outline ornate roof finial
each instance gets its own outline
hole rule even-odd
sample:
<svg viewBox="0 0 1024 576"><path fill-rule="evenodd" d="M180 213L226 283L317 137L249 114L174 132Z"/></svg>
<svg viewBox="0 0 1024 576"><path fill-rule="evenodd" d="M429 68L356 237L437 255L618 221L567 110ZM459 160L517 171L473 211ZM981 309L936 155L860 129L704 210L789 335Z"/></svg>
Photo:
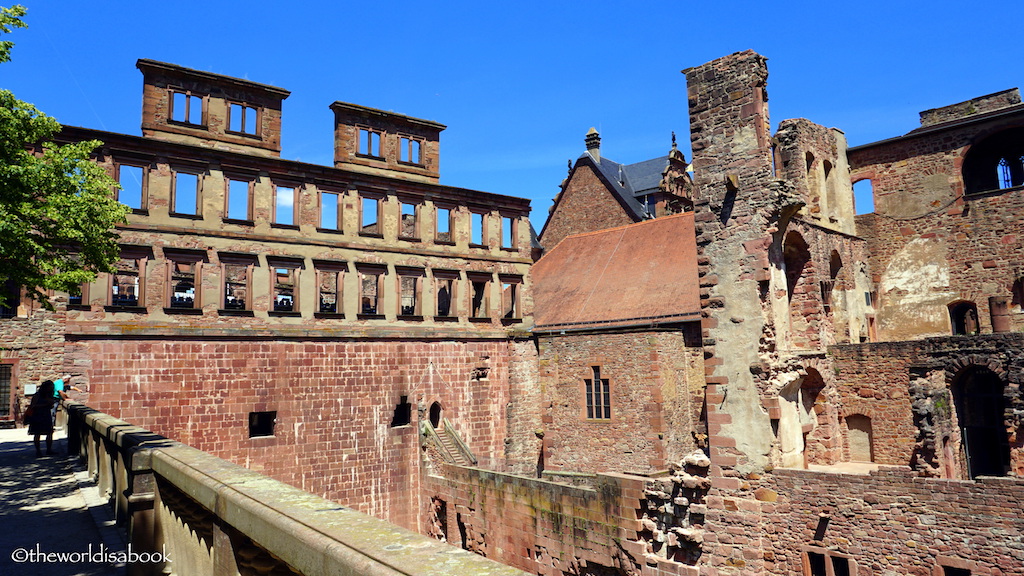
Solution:
<svg viewBox="0 0 1024 576"><path fill-rule="evenodd" d="M672 131L671 134L672 150L677 149L676 135L674 131Z"/></svg>

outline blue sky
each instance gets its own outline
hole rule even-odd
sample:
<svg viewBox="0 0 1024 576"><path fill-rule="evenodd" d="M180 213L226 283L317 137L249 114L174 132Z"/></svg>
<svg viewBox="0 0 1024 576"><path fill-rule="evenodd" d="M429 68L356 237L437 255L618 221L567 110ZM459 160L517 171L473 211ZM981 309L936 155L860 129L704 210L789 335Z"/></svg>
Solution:
<svg viewBox="0 0 1024 576"><path fill-rule="evenodd" d="M134 65L137 58L148 58L283 87L293 92L284 104L282 157L320 164L332 162L332 115L327 106L337 99L446 123L441 139L441 180L444 184L532 199L534 227L540 230L568 162L584 152L583 136L592 125L602 133L602 155L627 164L666 154L673 130L689 159L685 79L680 71L738 50L753 49L769 57L769 104L773 127L784 118L802 117L844 130L852 146L903 134L918 125L918 112L1020 85L1024 80L1024 46L1011 30L1024 19L1024 3L881 2L718 2L714 3L536 2L295 2L136 2L25 2L29 27L7 36L16 43L12 62L0 66L0 85L66 124L133 134L140 134L141 74Z"/></svg>

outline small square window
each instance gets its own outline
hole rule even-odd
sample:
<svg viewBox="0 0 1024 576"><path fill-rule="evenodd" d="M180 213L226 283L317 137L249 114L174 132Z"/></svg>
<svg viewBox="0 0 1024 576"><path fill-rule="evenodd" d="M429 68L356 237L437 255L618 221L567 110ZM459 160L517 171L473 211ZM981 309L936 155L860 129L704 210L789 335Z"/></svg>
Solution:
<svg viewBox="0 0 1024 576"><path fill-rule="evenodd" d="M204 124L203 119L203 112L204 98L185 91L172 91L171 112L170 117L172 121L200 126Z"/></svg>
<svg viewBox="0 0 1024 576"><path fill-rule="evenodd" d="M178 171L174 175L174 185L172 195L173 196L171 213L179 215L199 215L201 178L198 174Z"/></svg>
<svg viewBox="0 0 1024 576"><path fill-rule="evenodd" d="M337 231L341 229L340 225L342 220L340 211L339 194L332 192L320 191L320 218L319 229L326 230Z"/></svg>
<svg viewBox="0 0 1024 576"><path fill-rule="evenodd" d="M276 411L265 411L261 412L250 412L248 420L249 424L249 438L259 437L274 436L276 420Z"/></svg>
<svg viewBox="0 0 1024 576"><path fill-rule="evenodd" d="M120 188L117 194L118 201L134 210L141 210L145 208L145 177L146 173L144 168L140 166L126 165L123 164L118 166L118 177Z"/></svg>
<svg viewBox="0 0 1024 576"><path fill-rule="evenodd" d="M274 224L296 225L295 211L296 189L292 187L282 186L276 186L275 201Z"/></svg>
<svg viewBox="0 0 1024 576"><path fill-rule="evenodd" d="M256 108L242 104L232 103L229 108L229 131L250 135L257 135L258 116L258 112Z"/></svg>
<svg viewBox="0 0 1024 576"><path fill-rule="evenodd" d="M360 128L358 131L359 137L357 150L360 155L378 158L382 158L381 149L381 133L365 128Z"/></svg>
<svg viewBox="0 0 1024 576"><path fill-rule="evenodd" d="M233 179L227 179L227 195L225 204L226 218L233 220L246 221L252 221L251 201L252 193L252 182L247 180Z"/></svg>

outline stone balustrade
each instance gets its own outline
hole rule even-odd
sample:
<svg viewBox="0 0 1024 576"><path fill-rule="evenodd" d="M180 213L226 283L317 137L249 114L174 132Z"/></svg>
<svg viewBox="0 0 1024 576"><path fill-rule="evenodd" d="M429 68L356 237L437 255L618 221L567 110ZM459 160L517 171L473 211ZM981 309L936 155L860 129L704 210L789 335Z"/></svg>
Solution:
<svg viewBox="0 0 1024 576"><path fill-rule="evenodd" d="M128 572L131 576L164 574L268 576L313 575L433 576L442 574L512 576L526 573L376 519L97 411L77 402L67 401L70 452L79 454L100 491L113 504L118 522L127 528L132 550L140 554L163 553L170 561L129 563Z"/></svg>

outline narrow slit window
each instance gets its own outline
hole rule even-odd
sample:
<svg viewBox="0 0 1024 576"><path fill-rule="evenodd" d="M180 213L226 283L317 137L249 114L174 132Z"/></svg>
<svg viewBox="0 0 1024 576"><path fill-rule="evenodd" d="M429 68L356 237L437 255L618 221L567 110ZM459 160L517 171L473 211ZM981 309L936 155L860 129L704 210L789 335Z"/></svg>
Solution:
<svg viewBox="0 0 1024 576"><path fill-rule="evenodd" d="M296 224L294 207L296 192L294 187L277 186L275 200L275 217L274 222L278 224L292 225Z"/></svg>
<svg viewBox="0 0 1024 576"><path fill-rule="evenodd" d="M1011 168L1009 163L1006 158L1000 158L1000 159L997 165L997 175L1000 186L998 187L1001 189L1009 188L1013 186Z"/></svg>
<svg viewBox="0 0 1024 576"><path fill-rule="evenodd" d="M226 216L228 219L245 221L252 221L251 208L251 182L243 180L229 179L227 189Z"/></svg>
<svg viewBox="0 0 1024 576"><path fill-rule="evenodd" d="M117 195L118 201L123 204L134 210L139 210L144 208L144 183L145 171L141 166L120 165L118 171L120 189Z"/></svg>

